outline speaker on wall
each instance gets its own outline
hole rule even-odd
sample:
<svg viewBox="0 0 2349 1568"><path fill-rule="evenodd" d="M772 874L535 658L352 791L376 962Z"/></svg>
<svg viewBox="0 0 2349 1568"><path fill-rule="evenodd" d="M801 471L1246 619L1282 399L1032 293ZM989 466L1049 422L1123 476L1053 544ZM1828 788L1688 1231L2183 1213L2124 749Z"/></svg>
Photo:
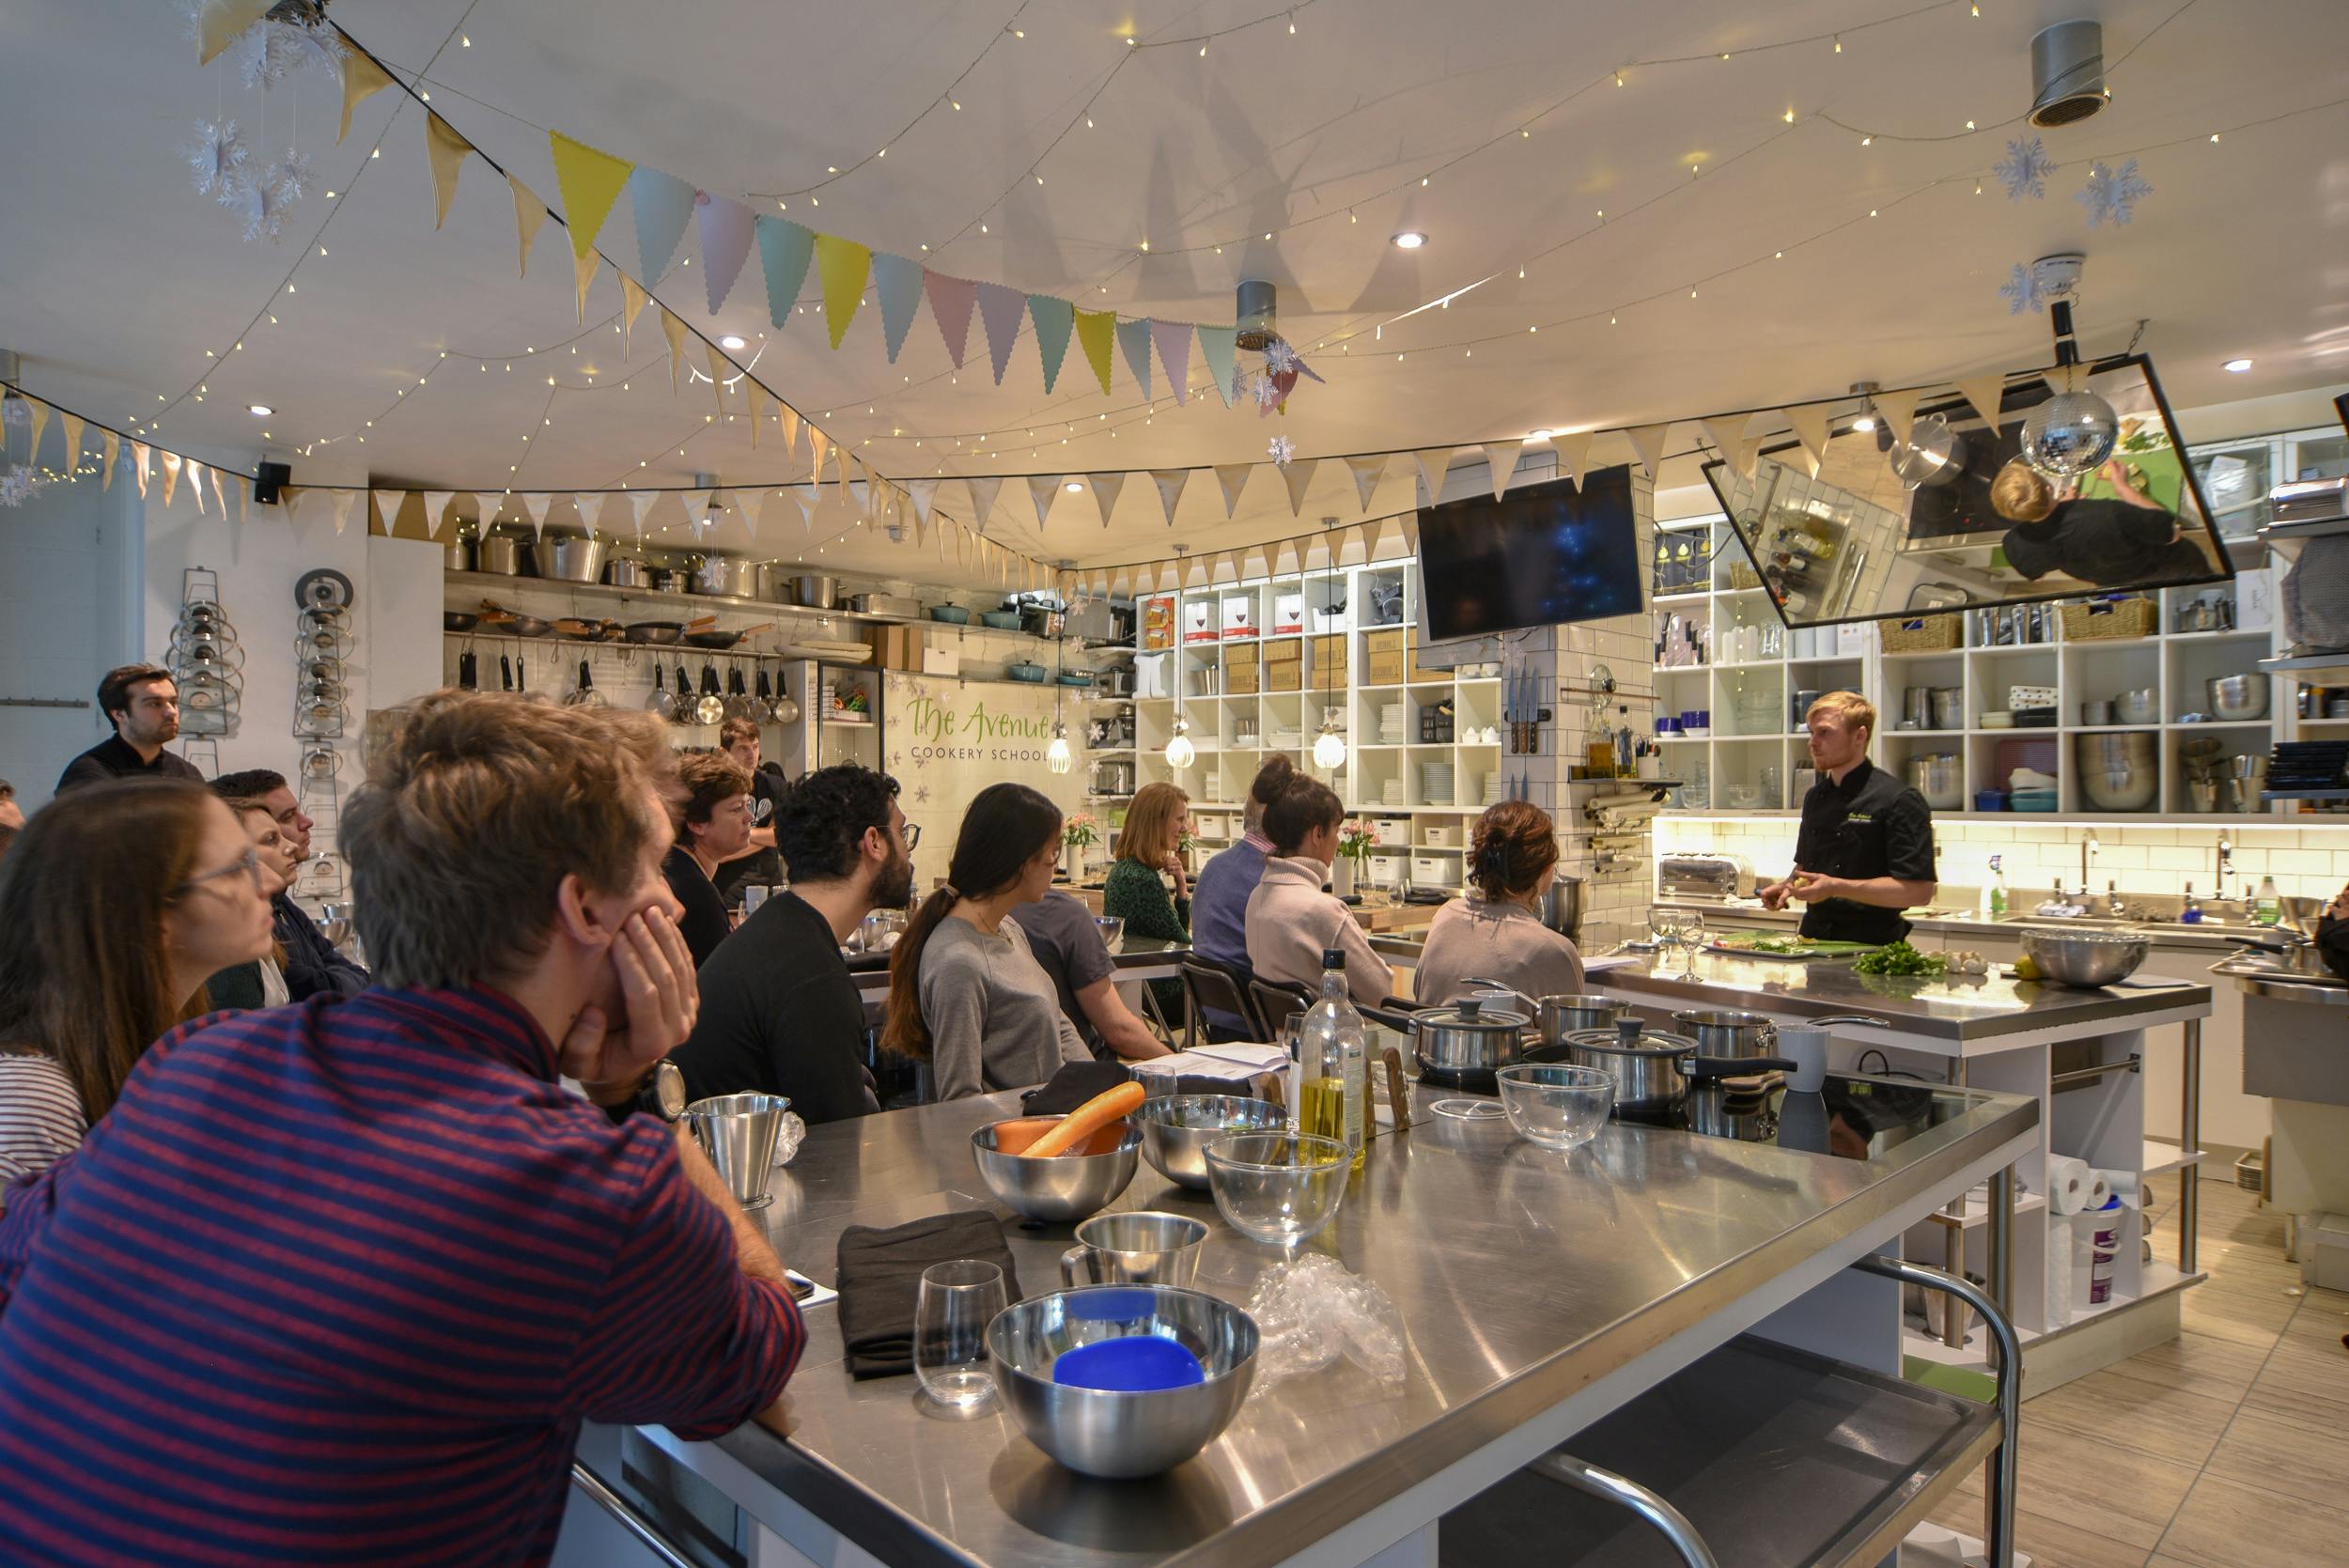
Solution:
<svg viewBox="0 0 2349 1568"><path fill-rule="evenodd" d="M258 463L255 477L253 498L257 505L272 505L279 504L280 489L290 480L290 469L288 464L265 461Z"/></svg>

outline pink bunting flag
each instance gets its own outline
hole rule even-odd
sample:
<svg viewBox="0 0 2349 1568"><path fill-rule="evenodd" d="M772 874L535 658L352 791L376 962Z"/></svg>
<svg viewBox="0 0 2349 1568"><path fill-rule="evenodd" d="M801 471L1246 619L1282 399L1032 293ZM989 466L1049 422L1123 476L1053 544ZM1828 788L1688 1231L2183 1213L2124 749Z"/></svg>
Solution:
<svg viewBox="0 0 2349 1568"><path fill-rule="evenodd" d="M963 368L971 319L977 297L977 285L973 282L926 271L923 284L935 320L956 369Z"/></svg>
<svg viewBox="0 0 2349 1568"><path fill-rule="evenodd" d="M1190 323L1152 320L1151 334L1166 374L1169 386L1178 405L1183 405L1187 397L1187 380L1192 334Z"/></svg>
<svg viewBox="0 0 2349 1568"><path fill-rule="evenodd" d="M695 197L705 269L705 281L709 310L714 315L721 309L745 261L755 236L755 216L745 205L728 198L715 197L705 192Z"/></svg>
<svg viewBox="0 0 2349 1568"><path fill-rule="evenodd" d="M983 282L974 285L978 307L987 337L995 383L1000 386L1028 306L1027 296L1021 291L1001 284Z"/></svg>

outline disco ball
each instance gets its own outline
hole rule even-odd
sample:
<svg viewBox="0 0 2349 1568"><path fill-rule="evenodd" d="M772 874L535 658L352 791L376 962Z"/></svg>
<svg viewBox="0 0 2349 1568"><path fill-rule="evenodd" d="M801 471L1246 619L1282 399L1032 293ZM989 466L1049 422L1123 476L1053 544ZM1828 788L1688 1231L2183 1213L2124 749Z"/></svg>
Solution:
<svg viewBox="0 0 2349 1568"><path fill-rule="evenodd" d="M2052 478L2073 478L2094 471L2112 454L2118 435L2118 416L2108 401L2092 391L2059 392L2032 411L2024 423L2020 438L2021 456L2033 469Z"/></svg>

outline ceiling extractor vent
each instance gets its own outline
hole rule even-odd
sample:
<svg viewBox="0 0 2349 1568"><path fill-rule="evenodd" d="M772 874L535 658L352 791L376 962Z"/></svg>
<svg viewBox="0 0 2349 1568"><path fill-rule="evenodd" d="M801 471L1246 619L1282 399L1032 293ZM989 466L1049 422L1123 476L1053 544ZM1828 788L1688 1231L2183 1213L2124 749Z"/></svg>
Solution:
<svg viewBox="0 0 2349 1568"><path fill-rule="evenodd" d="M1239 283L1236 290L1237 345L1239 349L1261 352L1281 338L1278 329L1278 293L1276 284L1251 280Z"/></svg>
<svg viewBox="0 0 2349 1568"><path fill-rule="evenodd" d="M2028 117L2034 126L2051 128L2073 124L2092 116L2106 107L2108 101L2105 91L2101 24L2093 20L2076 20L2051 25L2034 36L2031 45L2033 101Z"/></svg>

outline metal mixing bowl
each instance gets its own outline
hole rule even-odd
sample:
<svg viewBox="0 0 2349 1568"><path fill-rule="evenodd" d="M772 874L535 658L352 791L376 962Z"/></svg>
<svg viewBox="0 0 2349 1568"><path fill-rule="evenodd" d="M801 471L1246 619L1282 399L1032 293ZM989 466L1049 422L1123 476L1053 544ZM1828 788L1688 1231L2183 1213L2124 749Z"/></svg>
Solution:
<svg viewBox="0 0 2349 1568"><path fill-rule="evenodd" d="M979 1128L972 1136L972 1150L981 1177L992 1196L1027 1219L1066 1224L1086 1218L1111 1203L1128 1186L1138 1168L1143 1133L1123 1121L1096 1133L1081 1152L1048 1158L1001 1153L996 1146L997 1124Z"/></svg>
<svg viewBox="0 0 2349 1568"><path fill-rule="evenodd" d="M2055 930L2027 929L2020 933L2021 946L2047 982L2089 989L2110 985L2136 972L2150 953L2150 937L2111 930Z"/></svg>
<svg viewBox="0 0 2349 1568"><path fill-rule="evenodd" d="M2092 808L2108 812L2139 812L2153 808L2160 787L2156 734L2148 730L2076 735L2075 754L2082 793Z"/></svg>
<svg viewBox="0 0 2349 1568"><path fill-rule="evenodd" d="M1003 1401L1030 1440L1059 1463L1081 1473L1108 1480L1156 1476L1187 1461L1215 1439L1237 1413L1251 1386L1259 1337L1255 1322L1240 1308L1201 1292L1169 1286L1102 1286L1054 1292L1019 1302L995 1316L986 1331L987 1346ZM1147 1334L1178 1343L1198 1358L1206 1374L1204 1383L1139 1392L1065 1387L1052 1381L1053 1365L1066 1351L1105 1340Z"/></svg>
<svg viewBox="0 0 2349 1568"><path fill-rule="evenodd" d="M1161 1095L1146 1100L1134 1116L1143 1135L1143 1156L1152 1167L1168 1179L1187 1188L1206 1191L1211 1184L1203 1151L1207 1143L1229 1133L1283 1130L1288 1118L1284 1107L1269 1101L1233 1094Z"/></svg>
<svg viewBox="0 0 2349 1568"><path fill-rule="evenodd" d="M2272 676L2263 675L2236 675L2207 679L2206 684L2209 712L2218 721L2248 721L2265 718L2269 710Z"/></svg>

